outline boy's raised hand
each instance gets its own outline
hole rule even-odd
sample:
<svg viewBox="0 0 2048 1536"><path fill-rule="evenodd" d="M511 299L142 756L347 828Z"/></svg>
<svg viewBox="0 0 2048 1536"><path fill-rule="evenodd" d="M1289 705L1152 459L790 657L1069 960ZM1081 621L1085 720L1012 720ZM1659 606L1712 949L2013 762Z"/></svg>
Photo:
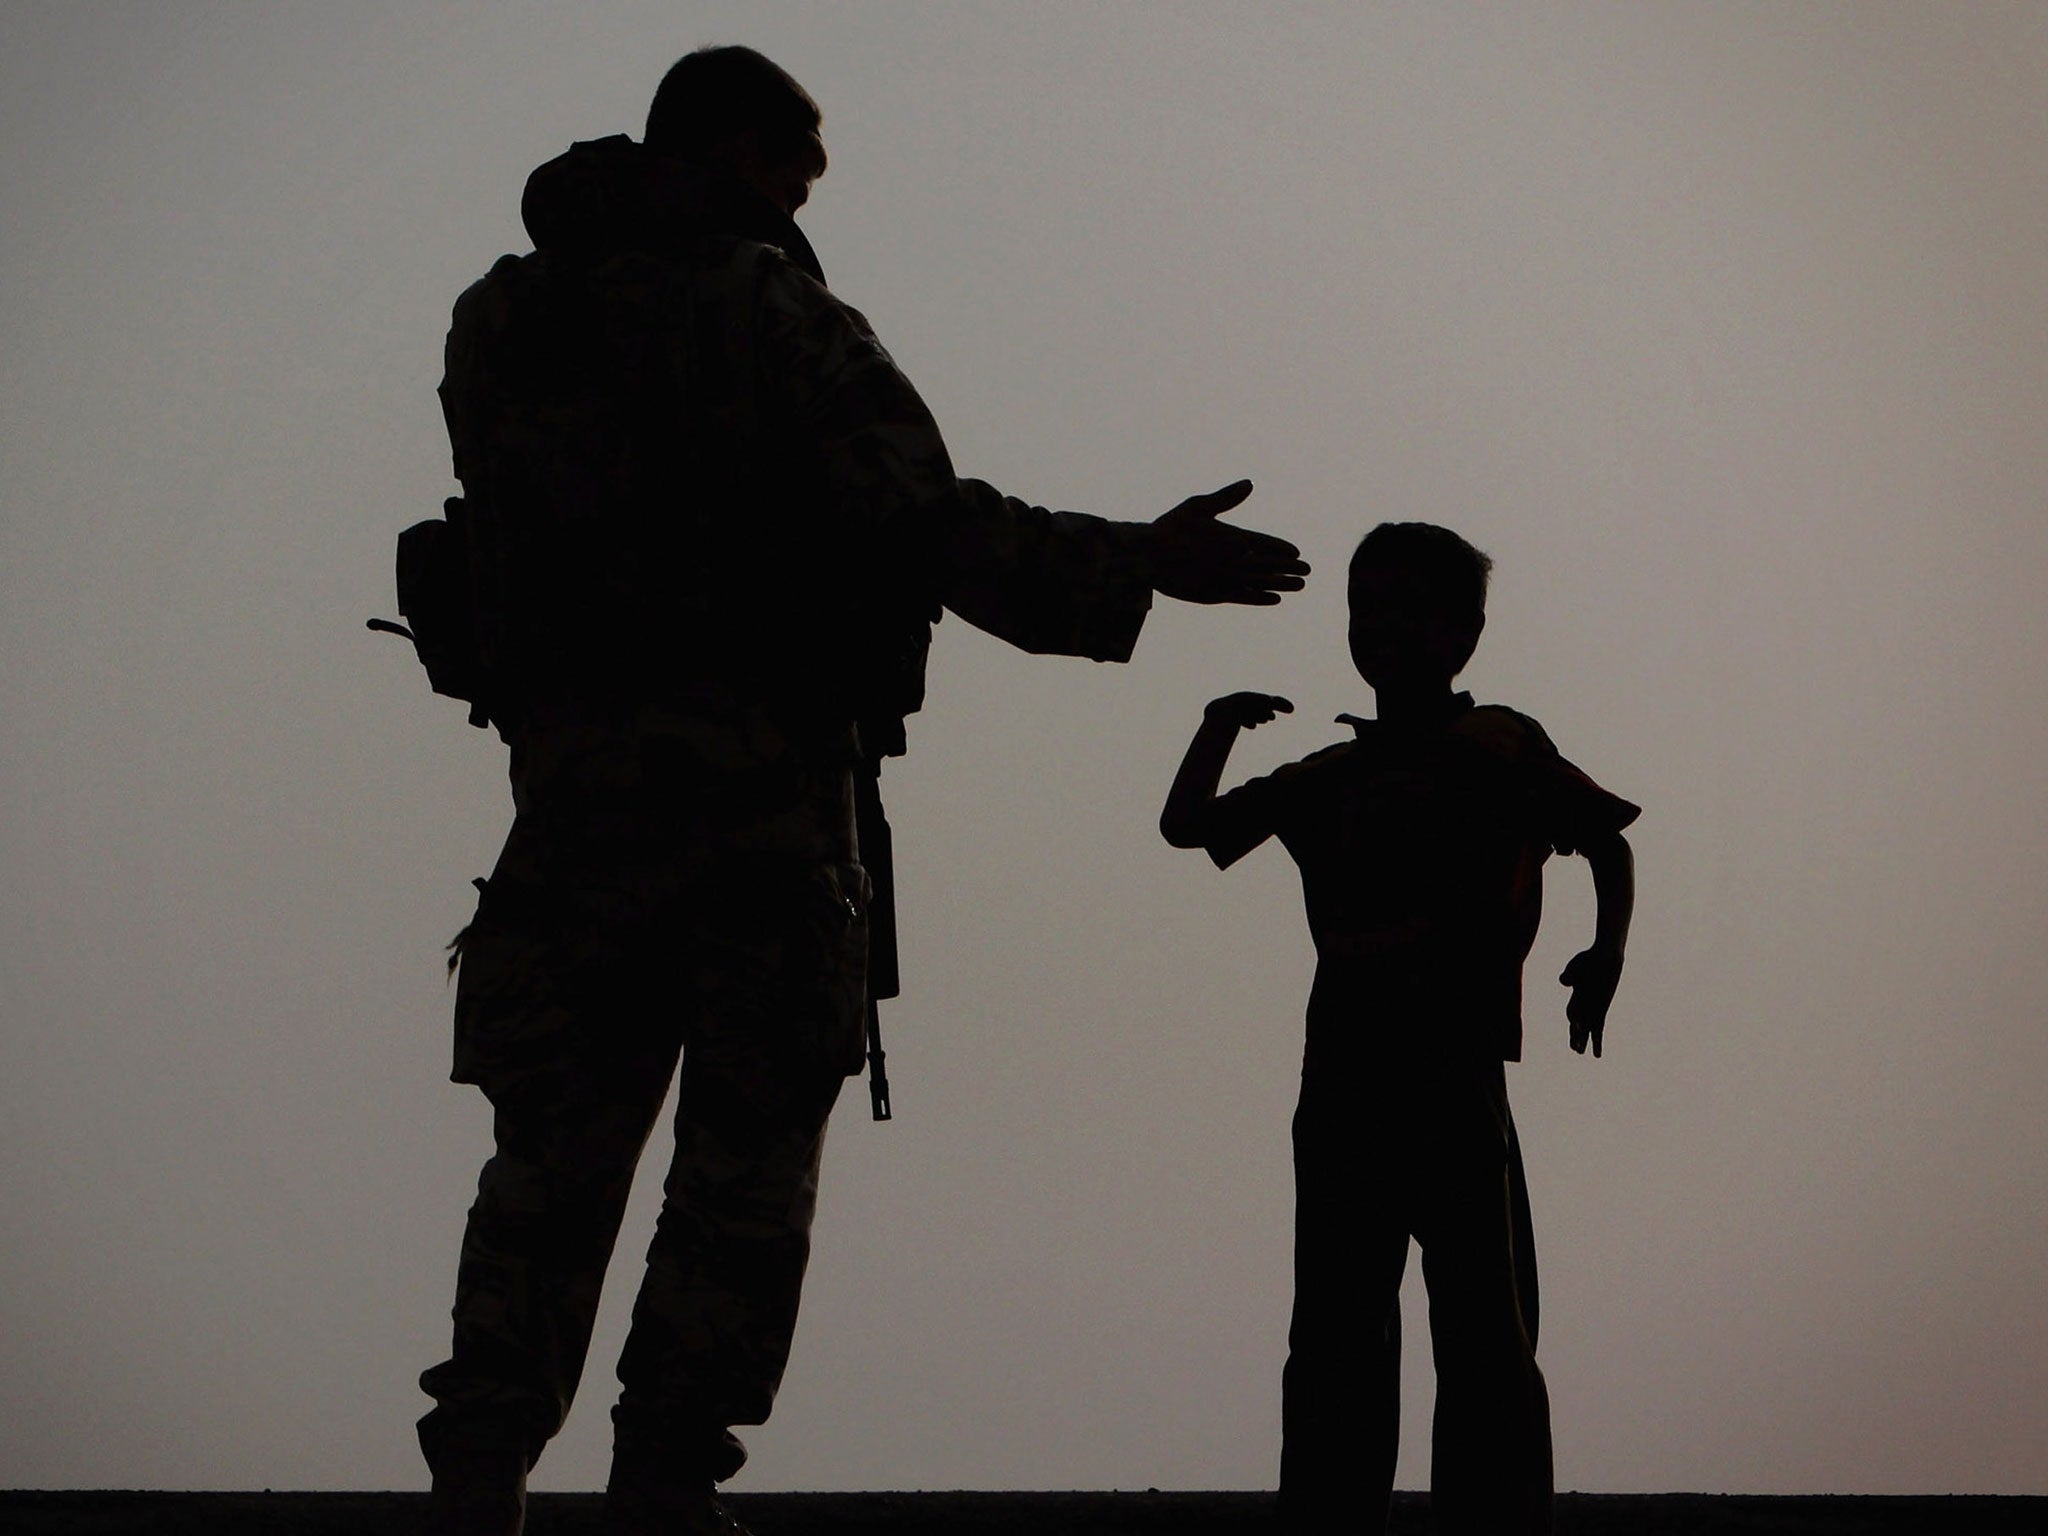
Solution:
<svg viewBox="0 0 2048 1536"><path fill-rule="evenodd" d="M1583 1055L1589 1040L1596 1058L1601 1055L1605 1021L1621 974L1622 960L1618 953L1597 944L1572 957L1560 975L1559 981L1572 989L1567 1006L1571 1049Z"/></svg>
<svg viewBox="0 0 2048 1536"><path fill-rule="evenodd" d="M1283 697L1255 692L1244 691L1217 698L1205 707L1205 720L1233 726L1240 729L1251 729L1274 719L1278 713L1292 712L1293 704Z"/></svg>
<svg viewBox="0 0 2048 1536"><path fill-rule="evenodd" d="M1272 720L1278 712L1292 712L1293 705L1286 698L1255 692L1238 692L1215 699L1206 706L1202 726L1197 730L1177 773L1159 824L1163 836L1174 847L1193 848L1204 844L1220 777L1238 732Z"/></svg>

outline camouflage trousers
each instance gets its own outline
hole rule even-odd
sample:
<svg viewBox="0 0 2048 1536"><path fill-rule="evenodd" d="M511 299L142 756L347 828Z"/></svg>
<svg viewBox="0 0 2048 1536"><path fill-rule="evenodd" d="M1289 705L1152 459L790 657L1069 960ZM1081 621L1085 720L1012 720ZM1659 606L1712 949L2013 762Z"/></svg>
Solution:
<svg viewBox="0 0 2048 1536"><path fill-rule="evenodd" d="M1312 1007L1310 1041L1293 1130L1297 1188L1294 1303L1283 1387L1281 1502L1284 1530L1383 1529L1393 1485L1399 1433L1401 1326L1399 1291L1411 1238L1421 1245L1437 1385L1430 1480L1434 1528L1474 1536L1531 1536L1551 1530L1552 1456L1547 1389L1534 1357L1539 1304L1533 1238L1520 1150L1507 1100L1502 1063L1375 1051L1356 1036L1340 1042Z"/></svg>
<svg viewBox="0 0 2048 1536"><path fill-rule="evenodd" d="M719 800L717 790L762 798L762 782L707 784L665 773L595 793L529 793L460 948L454 1080L478 1085L493 1106L496 1150L483 1169L460 1249L451 1356L420 1379L436 1406L419 1424L428 1462L481 1444L517 1442L530 1464L564 1420L582 1374L596 1308L637 1162L675 1079L675 1153L619 1369L616 1452L683 1477L727 1478L745 1457L730 1426L765 1422L787 1361L808 1254L825 1123L845 1077L862 1061L867 883L841 825L840 774L787 773L770 794L782 810L766 819Z"/></svg>

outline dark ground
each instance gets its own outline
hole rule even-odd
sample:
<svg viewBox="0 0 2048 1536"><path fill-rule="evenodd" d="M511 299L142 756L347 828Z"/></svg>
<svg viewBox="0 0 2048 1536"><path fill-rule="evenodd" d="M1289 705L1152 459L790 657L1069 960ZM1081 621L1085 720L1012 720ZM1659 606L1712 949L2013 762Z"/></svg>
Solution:
<svg viewBox="0 0 2048 1536"><path fill-rule="evenodd" d="M1264 1536L1273 1496L1259 1493L918 1493L734 1495L730 1505L761 1536L1042 1536ZM1567 1494L1558 1499L1557 1536L1927 1536L2040 1536L2048 1531L2048 1498L1955 1496L1903 1497L1780 1497L1685 1494ZM410 1536L424 1508L421 1494L0 1492L0 1536L360 1536ZM529 1536L599 1536L599 1501L594 1494L537 1494L531 1501ZM1389 1536L1423 1536L1428 1529L1426 1496L1398 1493Z"/></svg>

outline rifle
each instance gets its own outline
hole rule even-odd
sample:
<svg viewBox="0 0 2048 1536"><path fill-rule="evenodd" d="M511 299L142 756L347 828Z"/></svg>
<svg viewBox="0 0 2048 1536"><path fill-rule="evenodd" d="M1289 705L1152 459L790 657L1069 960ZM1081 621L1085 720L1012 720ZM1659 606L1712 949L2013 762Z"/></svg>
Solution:
<svg viewBox="0 0 2048 1536"><path fill-rule="evenodd" d="M870 877L868 980L866 1014L867 1057L872 1119L879 1122L892 1119L890 1091L880 1033L878 1000L900 995L894 892L892 836L879 793L880 758L863 755L855 771L855 814L861 863Z"/></svg>

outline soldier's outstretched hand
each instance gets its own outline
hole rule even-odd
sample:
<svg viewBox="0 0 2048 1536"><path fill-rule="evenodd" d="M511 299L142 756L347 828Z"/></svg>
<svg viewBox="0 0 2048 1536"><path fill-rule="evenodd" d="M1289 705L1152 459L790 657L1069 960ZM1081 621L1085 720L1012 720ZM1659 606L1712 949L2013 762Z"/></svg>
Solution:
<svg viewBox="0 0 2048 1536"><path fill-rule="evenodd" d="M1300 590L1309 569L1292 543L1272 535L1220 522L1219 515L1241 504L1252 492L1252 482L1244 479L1210 493L1188 498L1152 522L1146 548L1151 565L1150 582L1157 592L1190 602L1277 605L1282 593Z"/></svg>

